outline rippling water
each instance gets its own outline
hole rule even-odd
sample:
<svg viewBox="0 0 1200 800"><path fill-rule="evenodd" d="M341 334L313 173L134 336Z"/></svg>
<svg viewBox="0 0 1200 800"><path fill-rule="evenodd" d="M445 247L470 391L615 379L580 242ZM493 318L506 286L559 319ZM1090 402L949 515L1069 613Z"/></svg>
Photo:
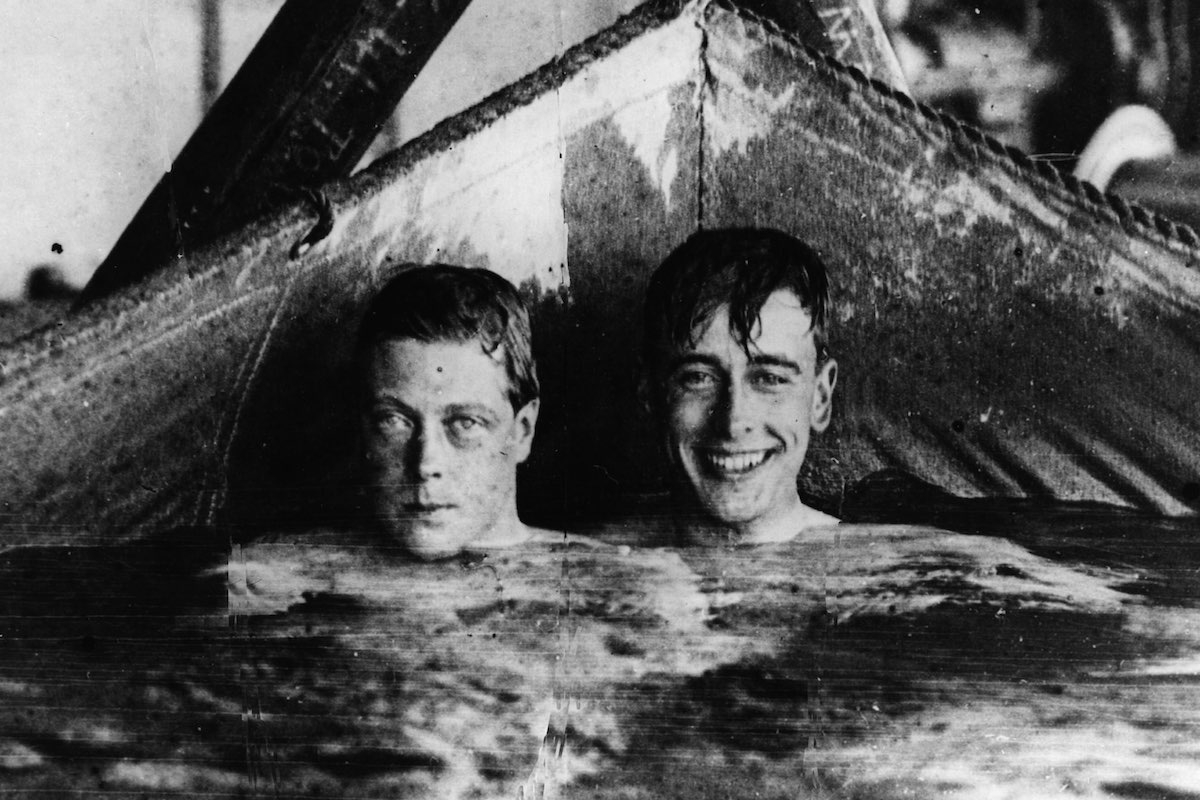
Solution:
<svg viewBox="0 0 1200 800"><path fill-rule="evenodd" d="M524 797L1035 797L1200 798L1199 630L1191 553L1194 522L1092 515L1028 519L1008 537L956 534L922 526L841 525L782 546L704 550L632 549L559 538L436 564L413 564L361 538L330 534L232 548L209 531L172 531L159 542L116 548L20 548L0 552L0 782L5 796Z"/></svg>

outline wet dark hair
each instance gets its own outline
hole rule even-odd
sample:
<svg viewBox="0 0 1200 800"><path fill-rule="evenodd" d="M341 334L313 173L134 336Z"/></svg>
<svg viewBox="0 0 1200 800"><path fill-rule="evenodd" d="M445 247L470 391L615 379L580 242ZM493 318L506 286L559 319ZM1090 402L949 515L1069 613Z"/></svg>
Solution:
<svg viewBox="0 0 1200 800"><path fill-rule="evenodd" d="M813 249L791 235L772 229L742 228L697 231L671 253L652 275L646 294L644 309L644 355L646 366L655 371L663 344L680 349L692 346L697 329L709 320L721 305L728 303L730 333L747 353L762 308L770 295L779 290L791 290L810 314L819 365L828 358L826 337L829 300L828 282L824 263Z"/></svg>
<svg viewBox="0 0 1200 800"><path fill-rule="evenodd" d="M483 352L491 357L499 351L509 384L507 395L515 411L539 396L539 385L532 353L531 330L527 308L514 286L502 277L488 270L436 264L408 266L387 282L370 303L360 327L357 348L357 360L360 375L365 375L370 351L380 342L399 339L411 339L422 342L478 342Z"/></svg>

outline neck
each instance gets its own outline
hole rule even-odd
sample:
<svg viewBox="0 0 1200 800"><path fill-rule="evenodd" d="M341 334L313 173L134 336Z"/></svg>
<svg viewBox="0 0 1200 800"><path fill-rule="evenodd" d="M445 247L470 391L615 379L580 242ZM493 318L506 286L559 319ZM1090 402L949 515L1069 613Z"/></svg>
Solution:
<svg viewBox="0 0 1200 800"><path fill-rule="evenodd" d="M497 522L478 541L471 543L470 547L488 548L507 547L519 544L526 541L533 535L531 529L520 521L514 507L498 518Z"/></svg>
<svg viewBox="0 0 1200 800"><path fill-rule="evenodd" d="M749 545L779 543L793 540L816 528L836 524L838 519L805 505L797 495L787 506L744 522L727 522L716 518L694 503L685 506L677 503L676 523L679 540L686 545L695 546Z"/></svg>

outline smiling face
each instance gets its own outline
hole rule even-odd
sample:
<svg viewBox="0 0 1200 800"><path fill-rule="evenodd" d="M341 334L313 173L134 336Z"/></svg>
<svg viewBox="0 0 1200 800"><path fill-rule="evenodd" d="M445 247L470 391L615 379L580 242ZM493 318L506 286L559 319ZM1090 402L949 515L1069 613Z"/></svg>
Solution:
<svg viewBox="0 0 1200 800"><path fill-rule="evenodd" d="M727 306L719 306L709 320L697 328L692 345L666 354L664 422L667 445L677 478L705 516L749 538L804 508L797 494L797 479L807 451L811 431L824 431L830 420L836 365L831 359L818 369L811 317L794 293L784 289L771 294L763 305L746 352L731 333Z"/></svg>
<svg viewBox="0 0 1200 800"><path fill-rule="evenodd" d="M536 398L515 412L508 398L508 383L500 353L485 354L478 342L395 340L380 341L371 351L366 374L367 402L362 422L377 515L389 533L414 555L427 559L454 555L469 545L484 546L509 537L520 524L515 511L516 468L529 455L539 406Z"/></svg>

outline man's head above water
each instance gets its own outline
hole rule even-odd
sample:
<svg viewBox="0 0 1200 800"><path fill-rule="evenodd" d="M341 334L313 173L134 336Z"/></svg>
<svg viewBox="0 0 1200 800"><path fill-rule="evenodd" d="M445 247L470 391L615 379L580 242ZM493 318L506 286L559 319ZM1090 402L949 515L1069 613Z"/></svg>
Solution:
<svg viewBox="0 0 1200 800"><path fill-rule="evenodd" d="M357 358L362 379L361 422L374 511L381 526L410 552L424 559L451 556L470 546L500 546L522 540L529 534L516 515L516 471L530 452L539 408L539 387L532 355L529 314L512 284L487 270L435 265L411 267L394 277L371 302L360 330Z"/></svg>
<svg viewBox="0 0 1200 800"><path fill-rule="evenodd" d="M643 393L661 431L671 465L683 530L694 541L764 542L792 538L804 528L834 520L804 505L797 492L797 479L807 451L811 432L823 432L830 422L837 366L825 351L829 300L825 266L811 248L787 234L763 228L699 231L673 251L653 275L646 294Z"/></svg>

